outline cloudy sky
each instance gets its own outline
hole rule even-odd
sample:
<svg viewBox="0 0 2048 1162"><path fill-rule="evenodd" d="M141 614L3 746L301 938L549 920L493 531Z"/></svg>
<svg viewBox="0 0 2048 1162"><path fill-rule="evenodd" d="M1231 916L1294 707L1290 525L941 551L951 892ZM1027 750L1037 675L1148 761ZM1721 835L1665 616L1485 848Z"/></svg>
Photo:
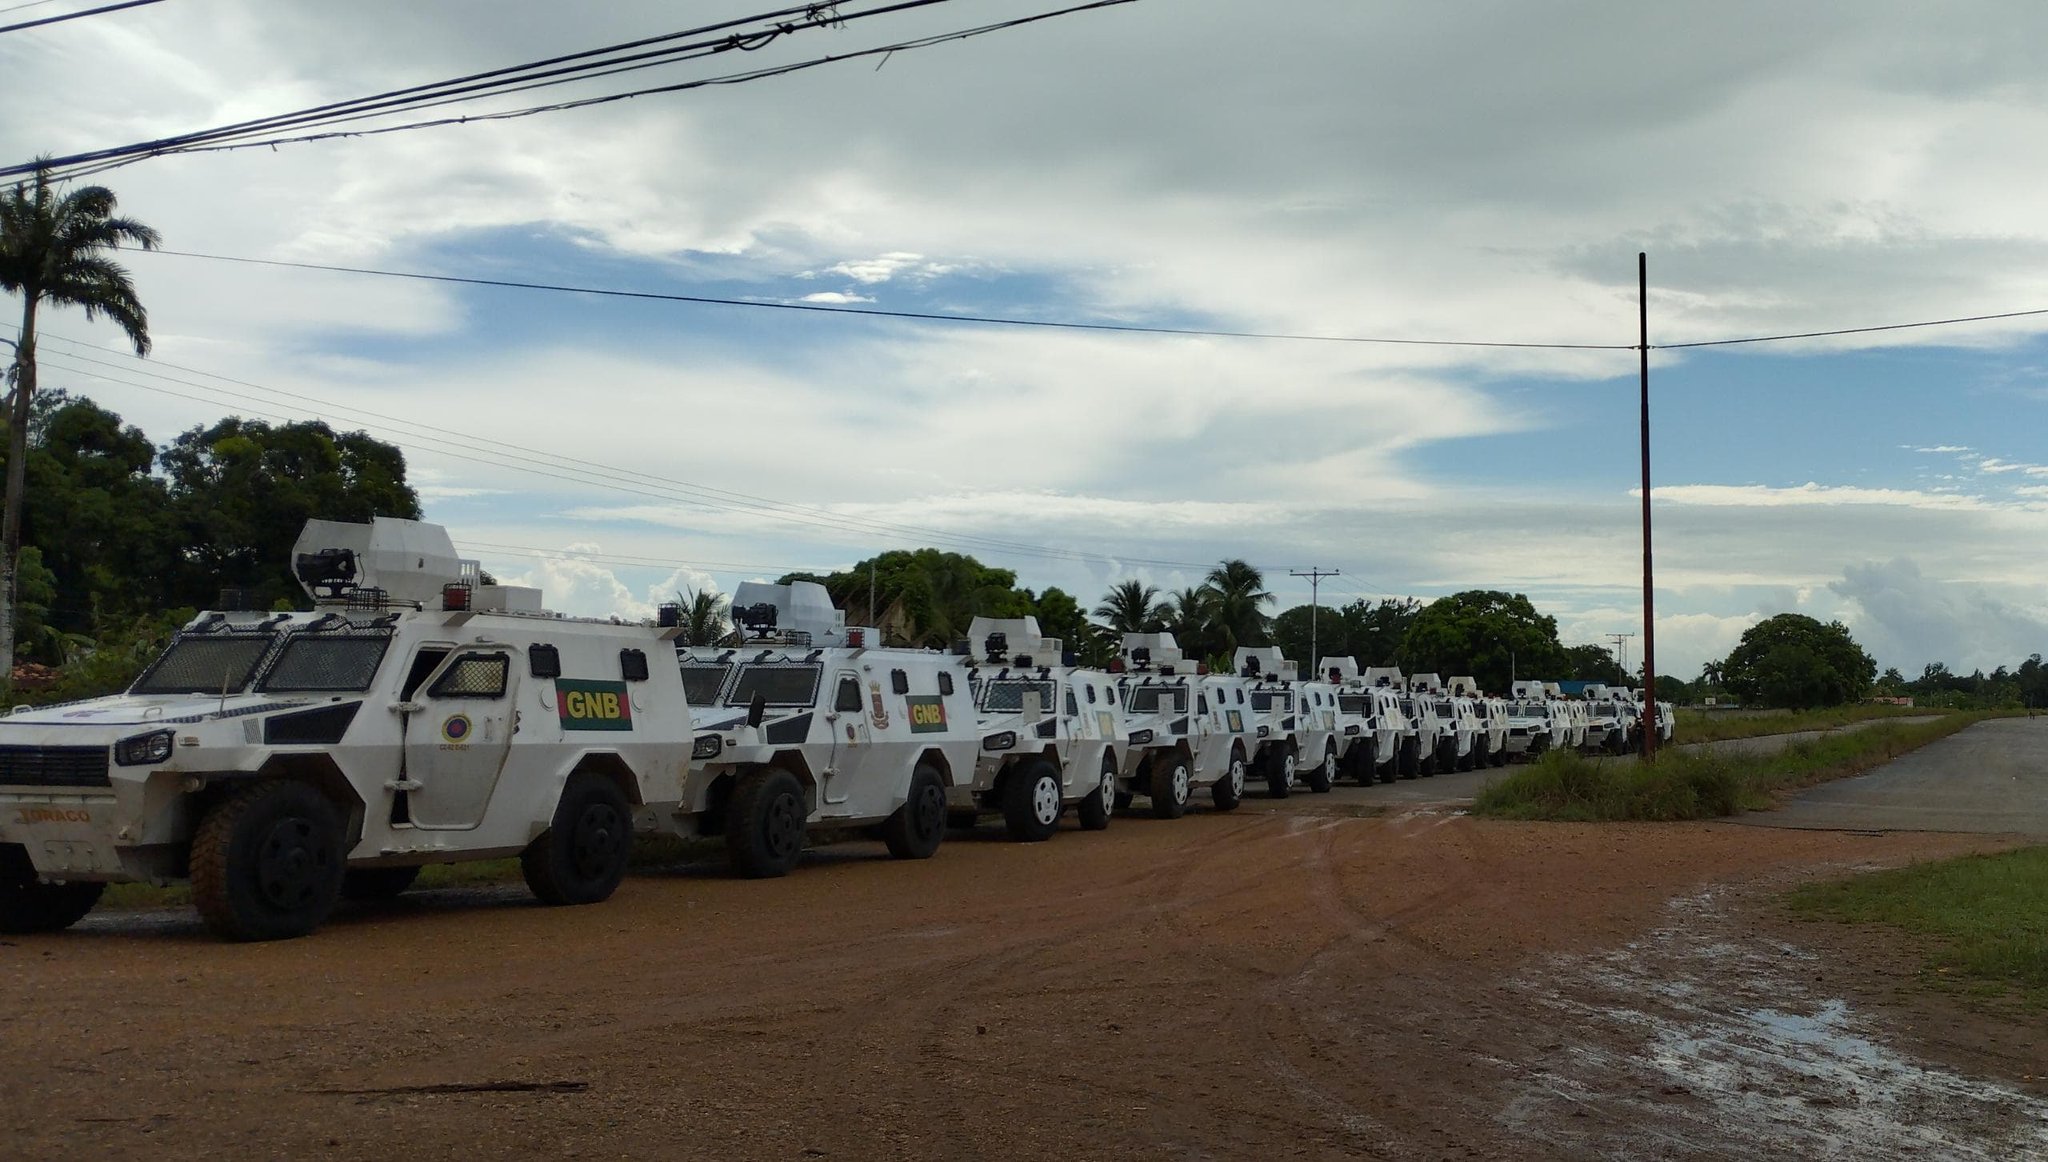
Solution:
<svg viewBox="0 0 2048 1162"><path fill-rule="evenodd" d="M2048 6L2031 3L1381 3L1368 0L1144 0L982 37L763 80L515 120L143 162L99 177L175 251L737 299L1294 335L1626 346L1636 341L1636 252L1649 252L1652 343L1672 344L2048 309L2048 154ZM429 514L496 573L541 584L573 613L637 612L676 589L846 564L888 547L951 547L1093 602L1118 579L1184 586L1225 555L1263 564L1284 609L1309 597L1288 569L1338 568L1325 600L1499 588L1528 592L1574 642L1642 631L1634 352L1452 347L1012 328L493 289L149 255L131 259L157 346L145 364L77 315L45 315L44 384L93 396L161 440L229 413L359 426L405 447ZM1658 670L1690 677L1761 616L1791 610L1847 621L1883 665L1991 667L2048 647L2048 316L1654 355ZM128 143L758 13L749 3L171 0L0 37L0 163ZM1059 7L1057 0L956 0L699 62L464 107L479 112L843 53ZM92 6L47 0L0 23Z"/></svg>

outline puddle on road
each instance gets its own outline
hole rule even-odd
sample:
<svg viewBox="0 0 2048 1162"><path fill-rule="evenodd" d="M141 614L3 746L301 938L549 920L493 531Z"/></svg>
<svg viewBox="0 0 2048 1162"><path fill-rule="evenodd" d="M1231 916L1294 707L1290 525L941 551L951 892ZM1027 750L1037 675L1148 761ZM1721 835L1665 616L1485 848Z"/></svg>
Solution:
<svg viewBox="0 0 2048 1162"><path fill-rule="evenodd" d="M1810 996L1792 973L1811 955L1783 944L1745 945L1729 941L1717 921L1716 892L1671 901L1676 922L1614 953L1555 961L1525 986L1546 996L1556 1027L1573 1031L1549 1070L1528 1071L1503 1116L1510 1125L1569 1154L1621 1158L1674 1152L1833 1159L1918 1156L1989 1160L2048 1155L2048 1102L2008 1085L1974 1079L1911 1058L1884 1042L1883 1032L1840 998Z"/></svg>

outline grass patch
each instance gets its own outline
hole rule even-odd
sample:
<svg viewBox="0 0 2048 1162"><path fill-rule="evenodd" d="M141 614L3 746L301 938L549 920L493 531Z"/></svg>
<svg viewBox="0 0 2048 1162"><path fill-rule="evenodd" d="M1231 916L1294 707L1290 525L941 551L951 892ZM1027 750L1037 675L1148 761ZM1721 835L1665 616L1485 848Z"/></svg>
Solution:
<svg viewBox="0 0 2048 1162"><path fill-rule="evenodd" d="M1849 923L1886 924L1934 943L1926 971L1930 979L1995 994L2015 992L2029 1007L2048 1007L2048 875L2048 845L1997 854L1969 856L1857 876L1847 880L1807 886L1791 892L1787 900L1795 912Z"/></svg>
<svg viewBox="0 0 2048 1162"><path fill-rule="evenodd" d="M1474 814L1513 819L1571 821L1666 821L1710 818L1771 806L1779 794L1808 785L1861 773L1991 715L1952 714L1926 723L1880 723L1866 729L1797 742L1775 753L1758 755L1673 749L1660 750L1652 763L1591 758L1558 750L1483 787L1475 799Z"/></svg>
<svg viewBox="0 0 2048 1162"><path fill-rule="evenodd" d="M1708 713L1696 710L1681 709L1676 712L1675 743L1684 744L1838 728L1850 724L1890 718L1942 714L1947 711L1880 704L1857 704L1830 708L1786 713Z"/></svg>

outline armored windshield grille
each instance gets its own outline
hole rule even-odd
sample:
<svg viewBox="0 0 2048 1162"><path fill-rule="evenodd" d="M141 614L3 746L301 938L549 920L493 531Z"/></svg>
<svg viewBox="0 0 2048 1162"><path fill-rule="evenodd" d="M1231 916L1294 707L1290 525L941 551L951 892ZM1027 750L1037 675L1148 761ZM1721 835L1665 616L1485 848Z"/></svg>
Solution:
<svg viewBox="0 0 2048 1162"><path fill-rule="evenodd" d="M1368 695L1348 694L1338 694L1338 703L1341 711L1348 714L1370 715L1373 711L1372 699Z"/></svg>
<svg viewBox="0 0 2048 1162"><path fill-rule="evenodd" d="M1133 713L1157 713L1169 706L1172 713L1184 713L1186 709L1186 689L1181 687L1169 688L1139 686L1127 691L1127 706Z"/></svg>
<svg viewBox="0 0 2048 1162"><path fill-rule="evenodd" d="M109 749L104 746L54 746L46 747L12 745L0 747L0 785L50 787L107 787L111 785L109 774Z"/></svg>
<svg viewBox="0 0 2048 1162"><path fill-rule="evenodd" d="M1255 691L1252 696L1252 705L1255 710L1264 711L1278 709L1283 711L1291 709L1292 700L1291 694L1284 692L1261 692Z"/></svg>
<svg viewBox="0 0 2048 1162"><path fill-rule="evenodd" d="M509 668L509 656L502 654L470 654L458 658L432 685L428 694L435 698L498 697L505 693Z"/></svg>
<svg viewBox="0 0 2048 1162"><path fill-rule="evenodd" d="M193 636L178 638L136 683L131 692L139 694L160 694L238 691L244 688L274 643L273 637L266 633L261 635Z"/></svg>
<svg viewBox="0 0 2048 1162"><path fill-rule="evenodd" d="M1543 703L1525 702L1513 704L1510 709L1510 713L1517 716L1536 717L1542 717L1548 714L1547 708Z"/></svg>
<svg viewBox="0 0 2048 1162"><path fill-rule="evenodd" d="M1439 716L1444 717L1452 717L1456 714L1453 704L1447 701L1441 701L1436 703L1436 711Z"/></svg>
<svg viewBox="0 0 2048 1162"><path fill-rule="evenodd" d="M391 640L388 634L371 635L296 636L288 641L262 681L260 688L266 692L294 692L317 691L358 692L368 690Z"/></svg>
<svg viewBox="0 0 2048 1162"><path fill-rule="evenodd" d="M822 665L814 663L766 662L740 665L725 701L729 706L749 706L758 692L766 706L786 707L814 705L822 672Z"/></svg>
<svg viewBox="0 0 2048 1162"><path fill-rule="evenodd" d="M1041 711L1049 714L1055 712L1054 684L1048 680L1023 680L1009 679L990 681L984 693L983 709L993 712L1017 713L1023 710L1024 697L1027 692L1037 692Z"/></svg>
<svg viewBox="0 0 2048 1162"><path fill-rule="evenodd" d="M687 704L694 707L715 705L733 667L728 663L685 663L680 667Z"/></svg>

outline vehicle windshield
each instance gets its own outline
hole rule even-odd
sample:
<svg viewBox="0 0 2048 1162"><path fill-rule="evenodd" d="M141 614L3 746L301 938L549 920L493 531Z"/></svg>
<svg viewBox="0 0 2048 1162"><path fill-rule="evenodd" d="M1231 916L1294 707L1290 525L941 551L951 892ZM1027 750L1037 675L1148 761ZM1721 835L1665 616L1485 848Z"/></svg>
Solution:
<svg viewBox="0 0 2048 1162"><path fill-rule="evenodd" d="M1340 711L1347 714L1366 715L1372 714L1374 709L1372 699L1369 695L1355 694L1338 694L1338 703Z"/></svg>
<svg viewBox="0 0 2048 1162"><path fill-rule="evenodd" d="M1136 686L1126 690L1126 707L1131 714L1172 712L1177 714L1186 712L1187 692L1185 687Z"/></svg>
<svg viewBox="0 0 2048 1162"><path fill-rule="evenodd" d="M1547 705L1541 702L1521 702L1510 705L1509 714L1521 717L1546 717L1549 712Z"/></svg>
<svg viewBox="0 0 2048 1162"><path fill-rule="evenodd" d="M807 707L814 704L823 667L814 663L770 663L741 664L725 701L728 706L750 706L756 694L760 694L766 707Z"/></svg>
<svg viewBox="0 0 2048 1162"><path fill-rule="evenodd" d="M680 665L687 706L701 707L715 705L728 675L733 668L730 663L710 662L685 662Z"/></svg>
<svg viewBox="0 0 2048 1162"><path fill-rule="evenodd" d="M389 634L293 634L258 686L264 692L359 692L369 690L391 640Z"/></svg>
<svg viewBox="0 0 2048 1162"><path fill-rule="evenodd" d="M1436 703L1436 711L1439 716L1447 718L1455 717L1455 707L1453 703L1449 701L1440 701Z"/></svg>
<svg viewBox="0 0 2048 1162"><path fill-rule="evenodd" d="M245 691L256 669L276 639L269 632L258 634L236 633L178 638L135 683L130 692L136 694L235 693Z"/></svg>
<svg viewBox="0 0 2048 1162"><path fill-rule="evenodd" d="M1284 691L1254 691L1252 695L1252 706L1254 710L1261 711L1279 710L1284 711L1292 708L1292 694Z"/></svg>
<svg viewBox="0 0 2048 1162"><path fill-rule="evenodd" d="M1590 708L1590 712L1596 716L1611 717L1616 715L1616 708L1614 703L1608 702L1594 703Z"/></svg>
<svg viewBox="0 0 2048 1162"><path fill-rule="evenodd" d="M1055 713L1054 684L1051 680L998 679L987 682L982 692L981 707L985 711L1000 713L1017 713L1022 711L1024 697L1027 692L1034 691L1038 694L1041 713Z"/></svg>

